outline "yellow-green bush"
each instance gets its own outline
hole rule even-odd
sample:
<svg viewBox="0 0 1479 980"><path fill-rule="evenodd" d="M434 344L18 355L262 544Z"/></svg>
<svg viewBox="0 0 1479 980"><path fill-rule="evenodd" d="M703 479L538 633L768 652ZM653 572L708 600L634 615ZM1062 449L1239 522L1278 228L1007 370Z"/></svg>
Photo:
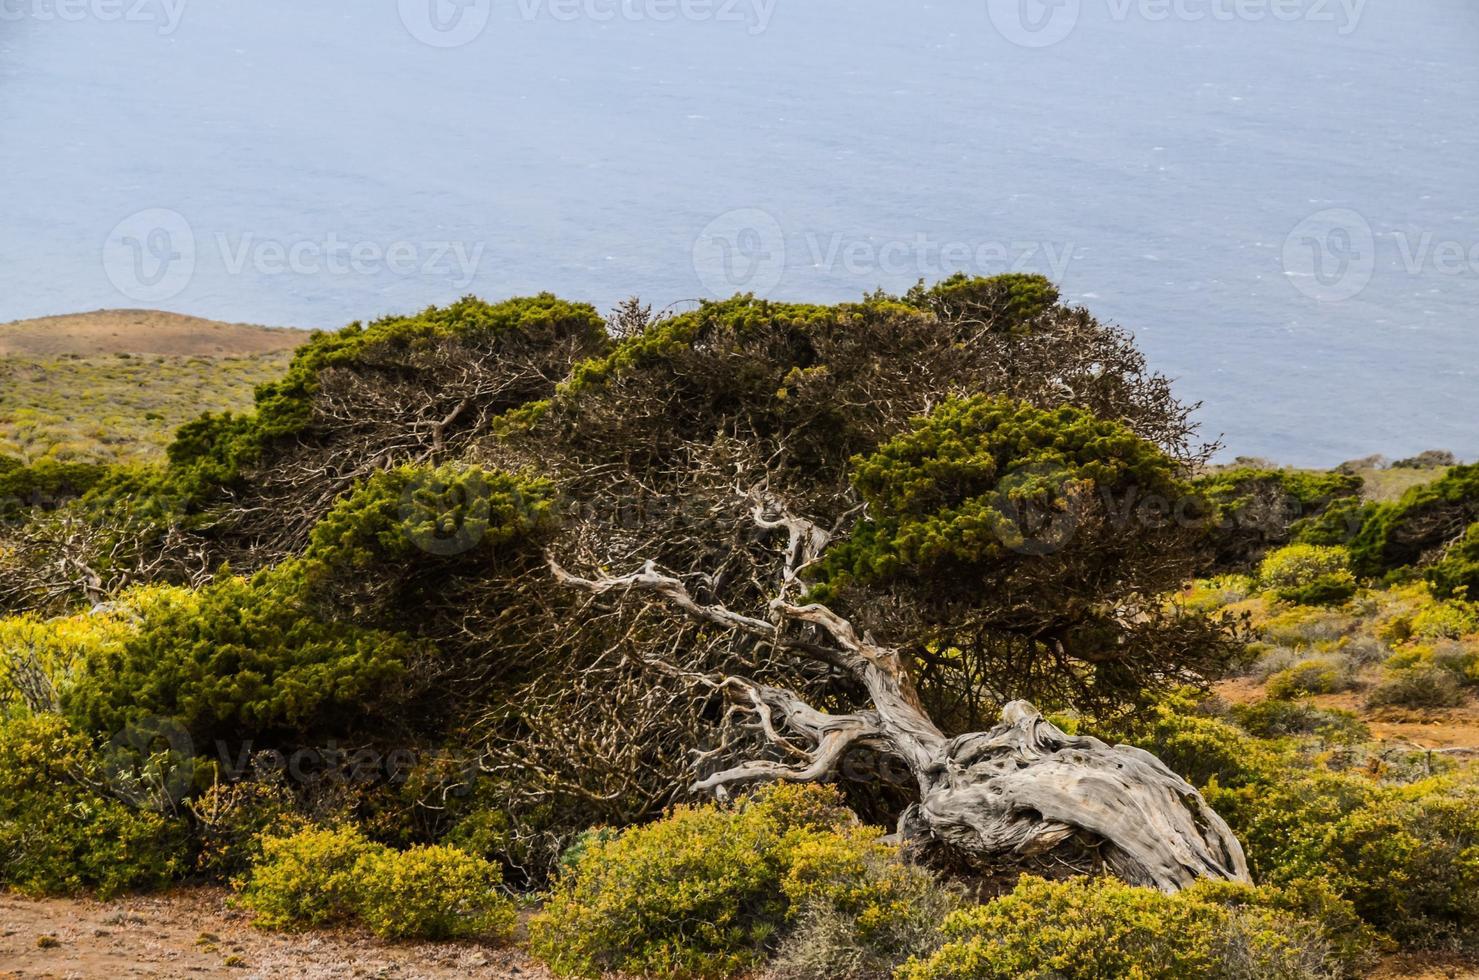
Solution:
<svg viewBox="0 0 1479 980"><path fill-rule="evenodd" d="M1445 776L1389 789L1329 827L1319 849L1323 876L1368 920L1405 944L1418 946L1471 945L1479 938L1479 782L1472 773L1467 776Z"/></svg>
<svg viewBox="0 0 1479 980"><path fill-rule="evenodd" d="M263 928L287 929L359 922L382 936L396 938L429 938L475 937L506 940L517 917L512 902L500 893L501 871L488 861L447 846L420 846L400 852L368 840L356 827L310 828L286 837L268 837L262 841L262 855L240 893L240 902L255 913L254 923Z"/></svg>
<svg viewBox="0 0 1479 980"><path fill-rule="evenodd" d="M1269 678L1266 690L1271 698L1287 698L1305 695L1335 693L1351 689L1356 683L1353 671L1343 659L1334 656L1308 659L1279 672Z"/></svg>
<svg viewBox="0 0 1479 980"><path fill-rule="evenodd" d="M901 861L895 847L879 842L876 828L862 827L807 837L790 849L790 867L781 883L794 924L782 944L769 973L790 980L830 980L842 976L853 980L888 980L899 965L913 956L926 955L938 945L940 923L959 902L928 870Z"/></svg>
<svg viewBox="0 0 1479 980"><path fill-rule="evenodd" d="M777 784L734 806L678 806L667 818L605 839L588 839L574 866L557 880L543 913L530 924L532 950L559 974L593 976L609 971L660 977L719 977L741 972L760 963L777 944L783 929L800 912L793 900L833 902L873 928L880 918L869 906L897 902L910 890L904 876L873 879L862 870L881 855L861 832L833 789ZM864 876L858 882L829 875L821 865L842 862Z"/></svg>
<svg viewBox="0 0 1479 980"><path fill-rule="evenodd" d="M1295 544L1275 551L1264 558L1259 568L1259 581L1265 588L1276 589L1293 588L1306 585L1325 575L1349 570L1349 556L1342 547Z"/></svg>
<svg viewBox="0 0 1479 980"><path fill-rule="evenodd" d="M351 922L357 910L359 883L357 871L360 859L381 848L353 827L307 829L287 837L268 837L262 843L262 858L255 866L240 896L243 905L255 912L255 924L264 928L285 929Z"/></svg>
<svg viewBox="0 0 1479 980"><path fill-rule="evenodd" d="M1294 544L1271 553L1260 564L1259 581L1263 588L1273 591L1281 598L1305 605L1329 605L1345 601L1355 593L1356 581L1350 569L1349 555L1343 547L1305 544Z"/></svg>
<svg viewBox="0 0 1479 980"><path fill-rule="evenodd" d="M1238 574L1228 574L1194 581L1176 595L1176 599L1183 607L1196 612L1211 613L1248 598L1253 591L1255 582L1250 576Z"/></svg>
<svg viewBox="0 0 1479 980"><path fill-rule="evenodd" d="M1204 790L1207 800L1228 821L1243 842L1258 879L1278 884L1320 879L1353 904L1363 919L1406 944L1422 946L1474 942L1479 924L1479 784L1474 777L1438 777L1405 786L1382 785L1363 774L1331 772L1317 767L1299 767L1292 760L1260 781L1229 790L1213 783Z"/></svg>
<svg viewBox="0 0 1479 980"><path fill-rule="evenodd" d="M89 659L104 655L137 632L140 615L165 599L183 594L185 590L164 586L132 588L99 610L50 618L27 613L0 618L0 707L18 704L37 712L55 710L70 679Z"/></svg>
<svg viewBox="0 0 1479 980"><path fill-rule="evenodd" d="M955 912L944 922L945 944L931 957L913 960L899 972L900 980L1014 980L1021 978L1076 980L1127 977L1148 980L1253 980L1257 978L1333 978L1352 975L1360 962L1351 946L1326 923L1301 917L1286 898L1266 889L1207 882L1174 895L1129 886L1109 878L1055 882L1024 876L1011 893L987 904Z"/></svg>
<svg viewBox="0 0 1479 980"><path fill-rule="evenodd" d="M1407 669L1419 667L1431 667L1450 671L1462 684L1479 684L1479 642L1456 642L1449 639L1426 643L1411 643L1394 652L1385 662L1387 667L1394 669Z"/></svg>
<svg viewBox="0 0 1479 980"><path fill-rule="evenodd" d="M500 892L502 877L500 868L488 861L452 847L425 844L402 851L376 850L362 856L356 868L358 918L375 933L386 938L417 938L438 939L474 937L497 941L507 940L518 917L513 903Z"/></svg>
<svg viewBox="0 0 1479 980"><path fill-rule="evenodd" d="M1459 600L1433 601L1412 618L1412 632L1414 636L1426 639L1457 639L1479 631L1479 603Z"/></svg>
<svg viewBox="0 0 1479 980"><path fill-rule="evenodd" d="M103 898L123 891L160 887L189 868L188 846L182 823L155 812L137 807L106 794L112 773L86 739L68 729L64 721L55 715L0 719L0 883L28 893L63 894L93 889Z"/></svg>

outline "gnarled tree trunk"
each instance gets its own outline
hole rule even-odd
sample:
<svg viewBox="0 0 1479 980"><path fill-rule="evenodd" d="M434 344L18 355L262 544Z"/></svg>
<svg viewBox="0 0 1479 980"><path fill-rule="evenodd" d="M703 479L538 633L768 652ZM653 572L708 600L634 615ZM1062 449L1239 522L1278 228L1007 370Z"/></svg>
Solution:
<svg viewBox="0 0 1479 980"><path fill-rule="evenodd" d="M557 580L595 594L622 592L650 596L699 620L755 637L791 653L847 672L866 688L871 706L853 713L833 714L816 710L793 692L738 676L698 676L664 661L654 666L726 692L791 763L756 759L703 777L691 788L723 795L733 786L769 780L816 781L831 776L848 750L863 746L901 759L918 783L919 801L900 817L899 835L910 842L942 844L981 863L1016 862L1048 853L1072 839L1093 844L1110 872L1129 882L1174 892L1201 877L1247 881L1250 876L1241 847L1225 822L1209 808L1197 790L1144 750L1065 734L1024 701L1008 704L996 729L948 738L924 711L901 654L856 632L851 623L822 604L795 605L786 598L799 590L798 571L819 554L830 537L810 522L785 514L772 518L773 503L759 501L753 515L760 526L790 531L781 585L765 619L697 601L680 579L660 572L652 562L631 575L583 578L550 561Z"/></svg>

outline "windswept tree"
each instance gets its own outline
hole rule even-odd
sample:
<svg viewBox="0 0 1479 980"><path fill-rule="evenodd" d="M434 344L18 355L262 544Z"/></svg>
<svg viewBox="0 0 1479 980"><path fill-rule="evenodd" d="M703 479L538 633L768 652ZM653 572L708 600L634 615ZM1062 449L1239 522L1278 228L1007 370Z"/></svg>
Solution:
<svg viewBox="0 0 1479 980"><path fill-rule="evenodd" d="M1239 845L1191 787L1145 753L1063 734L1029 706L1122 711L1162 689L1214 676L1238 651L1224 626L1165 599L1196 566L1202 537L1187 476L1207 453L1166 379L1150 371L1128 335L1064 304L1041 277L949 280L837 306L771 303L743 296L659 319L628 303L605 330L590 307L543 296L489 305L473 300L314 338L247 416L205 418L182 430L162 471L114 475L95 493L168 499L166 527L216 580L147 616L137 636L89 665L64 701L68 713L104 738L138 714L174 717L195 738L297 744L328 737L389 737L471 747L504 810L567 827L642 819L685 792L727 792L764 779L829 780L860 762L904 775L899 785L860 792L914 843L994 865L1019 860L1111 869L1127 879L1174 890L1197 876L1247 877Z"/></svg>
<svg viewBox="0 0 1479 980"><path fill-rule="evenodd" d="M1214 675L1236 652L1223 626L1166 604L1164 596L1194 568L1201 529L1176 514L1193 492L1183 477L1196 458L1184 409L1145 367L1126 336L1012 277L1004 281L956 281L897 300L883 297L837 307L798 306L738 298L638 328L607 357L578 366L551 399L513 411L479 452L490 463L540 468L563 491L563 527L549 551L556 581L593 599L574 621L604 621L611 646L579 650L594 671L639 667L647 679L582 702L558 701L562 719L583 711L587 729L634 745L686 740L700 750L694 791L719 791L761 779L831 779L856 752L881 756L912 775L900 828L911 839L994 861L1040 857L1087 866L1103 861L1126 878L1172 889L1199 875L1247 876L1238 843L1188 785L1145 754L1063 735L1017 697L1030 696L1060 707L1116 708L1161 688ZM647 705L684 686L716 707L680 732ZM1002 712L1004 725L987 733L950 737Z"/></svg>

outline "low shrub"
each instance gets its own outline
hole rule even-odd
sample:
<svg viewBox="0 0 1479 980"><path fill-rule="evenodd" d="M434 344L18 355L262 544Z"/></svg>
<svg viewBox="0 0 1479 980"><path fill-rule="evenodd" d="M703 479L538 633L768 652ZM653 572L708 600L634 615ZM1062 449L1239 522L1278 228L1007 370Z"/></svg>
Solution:
<svg viewBox="0 0 1479 980"><path fill-rule="evenodd" d="M1306 918L1290 907L1291 903L1271 890L1223 884L1202 884L1173 895L1129 886L1109 878L1053 882L1024 876L1010 894L984 905L955 912L944 923L945 944L930 957L912 960L899 973L900 980L967 980L1134 977L1146 980L1220 980L1266 978L1335 978L1354 974L1361 959L1326 923Z"/></svg>
<svg viewBox="0 0 1479 980"><path fill-rule="evenodd" d="M1280 646L1272 646L1261 650L1249 671L1252 676L1261 681L1265 681L1270 677L1291 667L1307 657L1307 651ZM1254 646L1265 646L1260 643Z"/></svg>
<svg viewBox="0 0 1479 980"><path fill-rule="evenodd" d="M1405 945L1423 947L1473 946L1479 938L1479 783L1471 772L1466 776L1444 776L1386 790L1330 827L1321 844L1320 853L1325 879L1368 921Z"/></svg>
<svg viewBox="0 0 1479 980"><path fill-rule="evenodd" d="M361 857L355 871L358 888L356 911L360 920L380 937L438 939L475 937L495 941L507 940L518 918L514 904L501 893L502 875L496 864L452 847L426 844L402 851L374 850Z"/></svg>
<svg viewBox="0 0 1479 980"><path fill-rule="evenodd" d="M888 980L905 960L930 953L940 944L940 925L958 903L956 895L942 886L928 870L899 861L895 848L878 842L875 828L860 827L836 833L812 837L797 844L790 854L791 866L782 883L795 925L783 941L768 973L789 980L830 980L842 976L854 980Z"/></svg>
<svg viewBox="0 0 1479 980"><path fill-rule="evenodd" d="M1305 695L1338 693L1356 687L1355 673L1346 661L1338 657L1329 656L1305 660L1275 674L1267 680L1267 693L1271 698L1284 699Z"/></svg>
<svg viewBox="0 0 1479 980"><path fill-rule="evenodd" d="M110 784L110 770L86 739L72 731L55 714L0 719L0 883L31 894L68 894L92 889L105 898L125 891L161 887L189 868L189 847L183 824L160 813L130 805L97 789Z"/></svg>
<svg viewBox="0 0 1479 980"><path fill-rule="evenodd" d="M286 837L268 837L262 841L262 858L254 867L240 895L240 903L254 912L254 924L264 928L287 929L352 922L357 910L359 886L358 868L361 859L383 848L367 839L356 827L311 828Z"/></svg>
<svg viewBox="0 0 1479 980"><path fill-rule="evenodd" d="M1343 547L1297 544L1272 552L1260 563L1259 580L1262 587L1275 592L1280 598L1306 605L1327 605L1345 601L1355 592L1356 583L1349 566L1349 557Z"/></svg>
<svg viewBox="0 0 1479 980"><path fill-rule="evenodd" d="M282 779L254 778L234 782L214 784L189 803L199 844L197 869L213 880L228 882L246 873L263 858L263 841L286 837L310 828L308 822L298 811L293 794Z"/></svg>
<svg viewBox="0 0 1479 980"><path fill-rule="evenodd" d="M1359 625L1355 618L1342 611L1310 606L1283 606L1275 615L1256 625L1263 639L1274 646L1304 649L1335 643L1353 632Z"/></svg>
<svg viewBox="0 0 1479 980"><path fill-rule="evenodd" d="M1317 707L1308 701L1268 698L1255 703L1233 706L1230 710L1231 719L1249 733L1260 738L1312 735L1336 742L1354 743L1370 739L1370 730L1354 713L1338 709L1325 709Z"/></svg>
<svg viewBox="0 0 1479 980"><path fill-rule="evenodd" d="M1386 666L1393 669L1407 669L1421 667L1432 667L1450 671L1460 683L1465 685L1479 683L1479 643L1440 640L1430 643L1411 643L1396 651L1386 661Z"/></svg>
<svg viewBox="0 0 1479 980"><path fill-rule="evenodd" d="M370 841L354 826L335 828L312 828L284 837L266 837L261 844L262 854L240 892L239 902L254 913L254 924L262 928L287 929L353 923L363 924L382 937L436 939L472 937L500 940L508 938L517 916L513 905L500 891L501 871L492 863L452 847L433 845L398 851Z"/></svg>
<svg viewBox="0 0 1479 980"><path fill-rule="evenodd" d="M1468 699L1463 684L1454 673L1437 666L1421 665L1409 668L1389 670L1384 680L1369 691L1365 702L1371 708L1394 707L1417 708L1450 708L1462 705Z"/></svg>
<svg viewBox="0 0 1479 980"><path fill-rule="evenodd" d="M1362 635L1348 638L1337 646L1336 652L1355 668L1365 667L1383 662L1391 655L1391 648L1375 637Z"/></svg>
<svg viewBox="0 0 1479 980"><path fill-rule="evenodd" d="M1254 580L1248 575L1228 574L1193 582L1177 595L1177 601L1185 608L1193 612L1212 613L1232 604L1246 600L1254 591Z"/></svg>
<svg viewBox="0 0 1479 980"><path fill-rule="evenodd" d="M1168 767L1194 785L1203 786L1215 780L1224 786L1238 787L1263 781L1269 773L1285 763L1287 755L1271 743L1260 741L1229 722L1198 711L1195 702L1188 698L1171 697L1117 727L1089 724L1084 731L1110 742L1129 744L1155 754Z"/></svg>
<svg viewBox="0 0 1479 980"><path fill-rule="evenodd" d="M1457 639L1479 631L1479 603L1456 600L1447 600L1430 603L1412 618L1411 629L1415 637L1427 639Z"/></svg>
<svg viewBox="0 0 1479 980"><path fill-rule="evenodd" d="M826 787L775 785L732 807L679 805L667 818L611 836L586 839L572 867L557 880L543 913L530 923L531 949L561 975L598 976L605 972L664 977L720 977L750 969L776 949L788 926L798 921L804 938L812 915L812 933L790 948L789 967L804 971L851 958L875 968L888 956L888 943L917 941L918 919L895 930L888 918L917 916L928 910L903 910L927 888L915 873L890 867L891 851L871 841L879 832L860 829L835 790ZM818 949L822 932L855 929L846 942Z"/></svg>

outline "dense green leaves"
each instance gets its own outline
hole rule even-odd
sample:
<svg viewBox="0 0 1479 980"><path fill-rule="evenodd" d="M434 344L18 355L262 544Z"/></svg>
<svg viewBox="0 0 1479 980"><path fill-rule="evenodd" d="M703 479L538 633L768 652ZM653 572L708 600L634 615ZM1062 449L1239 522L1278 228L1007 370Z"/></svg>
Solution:
<svg viewBox="0 0 1479 980"><path fill-rule="evenodd" d="M855 463L855 484L869 507L870 520L849 541L834 549L818 577L827 582L846 576L864 582L888 581L903 575L936 577L968 589L984 578L1002 578L1001 570L1071 546L1087 513L1111 497L1158 501L1168 509L1188 493L1172 462L1159 449L1118 424L1070 407L1047 411L1008 400L978 398L944 403L913 429Z"/></svg>
<svg viewBox="0 0 1479 980"><path fill-rule="evenodd" d="M1373 576L1422 562L1435 550L1462 535L1470 524L1479 520L1479 464L1453 467L1438 480L1411 488L1398 501L1371 508L1349 544L1353 566L1358 573Z"/></svg>
<svg viewBox="0 0 1479 980"><path fill-rule="evenodd" d="M516 563L554 522L548 486L477 468L446 467L426 470L404 468L377 475L334 507L315 529L307 552L248 578L225 575L198 592L167 596L147 610L137 635L86 660L65 701L69 712L86 730L111 734L141 715L174 719L201 745L266 736L296 738L340 734L363 727L415 693L410 663L436 655L433 646L412 634L426 620L423 598L453 574L494 574L500 561Z"/></svg>

